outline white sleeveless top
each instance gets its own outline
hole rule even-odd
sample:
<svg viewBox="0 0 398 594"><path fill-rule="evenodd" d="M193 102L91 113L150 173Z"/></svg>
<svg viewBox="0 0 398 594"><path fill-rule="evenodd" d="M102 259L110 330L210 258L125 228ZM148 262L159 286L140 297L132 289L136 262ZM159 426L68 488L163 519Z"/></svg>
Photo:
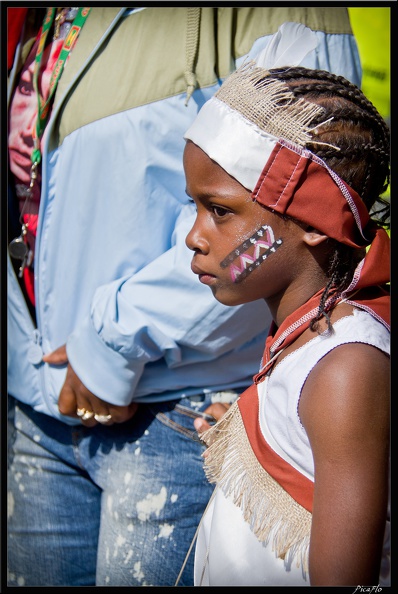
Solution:
<svg viewBox="0 0 398 594"><path fill-rule="evenodd" d="M259 418L261 430L265 439L275 452L310 480L314 481L314 472L312 452L307 435L298 415L298 406L302 389L311 370L323 356L339 345L347 343L360 342L374 346L386 353L390 354L390 333L383 325L365 311L354 309L353 314L340 319L334 325L334 333L328 336L318 335L275 365L271 375L257 385L259 404ZM309 586L309 576L303 567L293 562L289 556L284 560L277 558L272 548L272 537L267 540L267 544L259 541L244 518L241 509L225 496L220 488L216 487L213 497L200 525L195 554L195 585L212 586L281 586ZM379 585L390 586L390 525L387 521L382 567Z"/></svg>

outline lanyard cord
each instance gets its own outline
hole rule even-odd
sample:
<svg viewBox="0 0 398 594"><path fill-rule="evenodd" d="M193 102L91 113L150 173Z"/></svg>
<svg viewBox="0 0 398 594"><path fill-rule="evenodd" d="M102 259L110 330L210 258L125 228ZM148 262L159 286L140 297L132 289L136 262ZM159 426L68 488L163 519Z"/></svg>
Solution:
<svg viewBox="0 0 398 594"><path fill-rule="evenodd" d="M41 159L40 140L50 115L50 105L67 59L87 18L91 8L83 7L79 9L68 33L63 42L60 53L51 75L47 100L41 96L39 88L39 74L47 37L53 23L56 12L56 7L48 7L43 22L38 34L39 41L33 67L33 87L37 97L38 110L36 122L32 132L33 144L33 149L31 157L30 184L28 188L23 206L20 213L21 232L20 236L13 239L8 246L11 257L21 261L18 276L22 278L25 266L30 266L33 259L33 252L29 247L26 239L29 222L24 222L23 217L33 193L33 189L37 178L37 169Z"/></svg>
<svg viewBox="0 0 398 594"><path fill-rule="evenodd" d="M49 93L46 101L41 97L38 82L40 67L42 61L46 40L54 19L56 11L56 7L49 7L46 12L41 29L39 33L39 43L35 59L33 77L33 84L36 92L38 104L38 113L36 123L33 132L34 149L31 158L33 166L41 161L40 139L42 135L49 117L51 101L55 92L58 82L61 76L67 59L73 47L82 28L91 9L86 7L81 7L78 12L64 41L58 58L52 73L49 86Z"/></svg>

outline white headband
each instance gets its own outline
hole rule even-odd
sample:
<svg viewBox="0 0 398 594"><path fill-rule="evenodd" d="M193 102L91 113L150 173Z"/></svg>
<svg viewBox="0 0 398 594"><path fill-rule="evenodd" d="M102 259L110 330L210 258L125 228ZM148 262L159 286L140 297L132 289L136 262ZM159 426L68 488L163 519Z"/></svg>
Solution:
<svg viewBox="0 0 398 594"><path fill-rule="evenodd" d="M262 171L279 137L263 130L253 122L218 98L216 93L202 108L191 126L184 135L185 140L190 140L198 146L214 161L249 190L252 192ZM254 65L267 70L274 67L298 65L310 51L318 45L315 33L303 25L296 23L284 23L256 59Z"/></svg>
<svg viewBox="0 0 398 594"><path fill-rule="evenodd" d="M202 108L194 122L185 134L184 138L191 140L205 152L210 158L216 162L228 173L240 182L247 190L253 191L262 170L277 142L277 138L262 131L236 111L232 109L214 96Z"/></svg>

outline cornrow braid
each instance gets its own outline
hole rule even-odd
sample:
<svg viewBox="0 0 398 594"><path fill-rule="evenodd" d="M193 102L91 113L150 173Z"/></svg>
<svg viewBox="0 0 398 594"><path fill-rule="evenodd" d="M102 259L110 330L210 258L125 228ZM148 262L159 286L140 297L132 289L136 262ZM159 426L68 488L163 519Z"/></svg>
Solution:
<svg viewBox="0 0 398 594"><path fill-rule="evenodd" d="M274 69L270 71L271 78L283 81L297 99L303 98L310 103L314 103L323 107L324 112L316 116L311 123L311 138L306 144L306 148L323 159L330 168L334 171L360 195L374 222L389 227L389 201L382 196L387 189L390 181L390 132L386 123L375 107L358 87L343 77L321 70L315 70L299 67L292 67L284 70ZM349 286L358 262L364 255L363 251L354 250L330 239L330 248L328 276L329 280L320 301L318 312L310 326L315 331L319 319L324 317L331 331L329 312L340 293Z"/></svg>

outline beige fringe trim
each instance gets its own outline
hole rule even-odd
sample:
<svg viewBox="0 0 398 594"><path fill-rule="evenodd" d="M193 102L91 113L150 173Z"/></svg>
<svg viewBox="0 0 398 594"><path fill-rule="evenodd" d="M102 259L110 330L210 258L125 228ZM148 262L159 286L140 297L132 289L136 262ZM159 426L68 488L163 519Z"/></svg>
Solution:
<svg viewBox="0 0 398 594"><path fill-rule="evenodd" d="M268 78L269 72L256 66L255 62L251 61L244 64L229 76L217 92L215 96L263 131L278 137L282 137L304 147L312 138L312 130L311 123L321 114L325 113L325 108L301 98L296 98L285 83L276 79L272 79L272 75Z"/></svg>
<svg viewBox="0 0 398 594"><path fill-rule="evenodd" d="M244 518L260 542L268 543L272 536L272 547L278 558L284 559L287 566L296 560L297 567L302 566L304 573L308 573L308 555L312 515L295 501L263 468L258 461L250 445L243 423L237 401L215 425L201 435L201 439L209 446L205 460L205 473L210 483L216 483L229 498L242 510Z"/></svg>

